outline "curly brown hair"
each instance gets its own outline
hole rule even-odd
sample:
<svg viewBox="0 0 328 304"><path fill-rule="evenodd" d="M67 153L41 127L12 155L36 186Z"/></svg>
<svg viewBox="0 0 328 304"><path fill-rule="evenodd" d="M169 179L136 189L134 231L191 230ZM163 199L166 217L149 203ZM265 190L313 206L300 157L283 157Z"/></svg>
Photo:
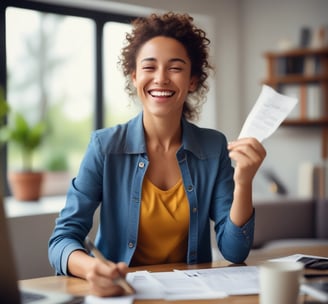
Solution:
<svg viewBox="0 0 328 304"><path fill-rule="evenodd" d="M147 18L142 17L135 19L132 23L133 28L131 33L126 33L126 46L122 49L120 61L124 76L126 77L126 84L125 89L130 96L135 96L136 92L131 80L131 75L136 69L136 59L139 49L149 40L158 36L163 36L173 38L180 42L184 46L191 61L191 76L195 76L198 80L198 85L195 91L189 94L188 100L184 103L183 116L190 120L196 119L206 98L206 94L208 90L207 80L211 66L208 59L208 48L210 41L206 36L204 31L196 27L193 23L193 18L187 14L181 14L169 12L162 15L152 14Z"/></svg>

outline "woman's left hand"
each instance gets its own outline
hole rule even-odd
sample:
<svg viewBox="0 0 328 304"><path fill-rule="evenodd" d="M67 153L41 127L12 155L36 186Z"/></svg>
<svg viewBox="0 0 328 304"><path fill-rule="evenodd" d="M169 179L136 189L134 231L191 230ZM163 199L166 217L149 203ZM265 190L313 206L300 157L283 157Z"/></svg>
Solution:
<svg viewBox="0 0 328 304"><path fill-rule="evenodd" d="M236 184L241 185L247 185L251 184L254 177L256 173L263 161L266 156L266 151L262 144L255 138L241 138L228 144L229 155L232 160L235 161L235 167L234 180Z"/></svg>

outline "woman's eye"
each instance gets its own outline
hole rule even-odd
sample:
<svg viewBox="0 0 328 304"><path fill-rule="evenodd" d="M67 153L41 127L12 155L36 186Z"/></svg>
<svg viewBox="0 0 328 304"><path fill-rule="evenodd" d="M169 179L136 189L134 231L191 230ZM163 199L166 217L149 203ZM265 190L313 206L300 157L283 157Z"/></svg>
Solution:
<svg viewBox="0 0 328 304"><path fill-rule="evenodd" d="M144 70L152 70L155 68L152 66L145 66L141 68Z"/></svg>
<svg viewBox="0 0 328 304"><path fill-rule="evenodd" d="M183 68L176 66L172 66L174 67L170 67L170 70L175 71L181 71L182 69Z"/></svg>

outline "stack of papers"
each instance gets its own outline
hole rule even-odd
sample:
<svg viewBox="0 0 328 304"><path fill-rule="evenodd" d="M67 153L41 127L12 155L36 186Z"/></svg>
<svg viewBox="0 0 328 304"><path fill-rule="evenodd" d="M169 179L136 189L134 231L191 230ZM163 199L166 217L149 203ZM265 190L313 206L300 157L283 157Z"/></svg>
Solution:
<svg viewBox="0 0 328 304"><path fill-rule="evenodd" d="M259 290L258 275L258 266L232 266L230 267L214 268L190 270L178 270L166 272L157 272L139 271L127 274L127 281L136 289L136 294L131 296L112 298L99 298L92 296L87 296L84 303L103 304L128 304L133 303L133 299L153 299L176 300L191 300L224 298L230 295L258 294Z"/></svg>

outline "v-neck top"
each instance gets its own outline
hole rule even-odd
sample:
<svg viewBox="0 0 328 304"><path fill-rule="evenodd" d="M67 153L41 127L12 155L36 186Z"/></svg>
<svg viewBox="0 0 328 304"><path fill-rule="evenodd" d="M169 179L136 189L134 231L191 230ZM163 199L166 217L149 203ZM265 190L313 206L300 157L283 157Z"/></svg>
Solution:
<svg viewBox="0 0 328 304"><path fill-rule="evenodd" d="M189 217L189 205L181 177L174 186L167 190L162 190L156 186L145 176L142 188L142 195L138 236L138 240L136 250L132 259L132 265L144 265L180 262L186 262L186 258L188 241Z"/></svg>

